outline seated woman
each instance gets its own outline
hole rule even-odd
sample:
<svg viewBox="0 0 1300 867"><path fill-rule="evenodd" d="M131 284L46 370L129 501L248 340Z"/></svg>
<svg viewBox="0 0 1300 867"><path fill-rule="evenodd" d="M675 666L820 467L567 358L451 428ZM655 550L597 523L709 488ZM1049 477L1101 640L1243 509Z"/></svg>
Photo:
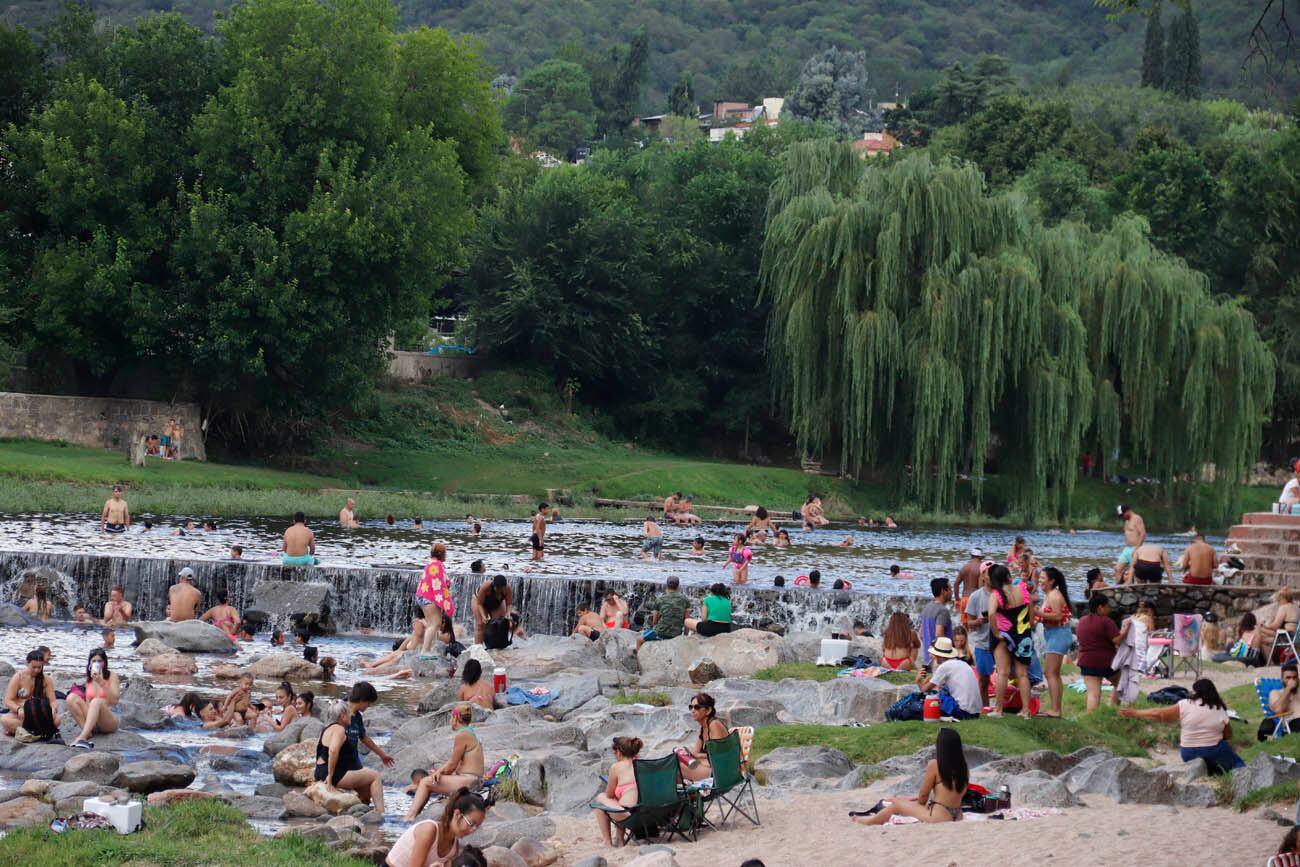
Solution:
<svg viewBox="0 0 1300 867"><path fill-rule="evenodd" d="M25 602L23 606L23 611L38 618L43 621L48 621L53 615L53 604L47 597L47 589L43 586L37 586L33 597Z"/></svg>
<svg viewBox="0 0 1300 867"><path fill-rule="evenodd" d="M1217 662L1225 662L1234 660L1245 661L1242 657L1248 651L1254 648L1254 637L1258 628L1256 617L1253 612L1246 612L1241 616L1236 629L1236 640L1229 649L1213 654L1211 660Z"/></svg>
<svg viewBox="0 0 1300 867"><path fill-rule="evenodd" d="M14 736L24 722L25 706L32 697L44 697L49 704L54 730L59 726L58 706L53 677L44 674L48 656L38 648L28 653L25 667L16 671L10 678L4 697L4 713L0 717L0 725L6 735Z"/></svg>
<svg viewBox="0 0 1300 867"><path fill-rule="evenodd" d="M495 703L495 691L491 681L482 678L482 666L479 660L471 658L466 661L462 671L462 683L458 692L458 701L471 703L488 710L494 709Z"/></svg>
<svg viewBox="0 0 1300 867"><path fill-rule="evenodd" d="M460 705L453 710L451 716L451 728L456 734L453 744L451 757L442 767L430 770L430 774L419 782L411 806L403 821L413 821L434 794L447 795L462 789L474 790L481 787L484 768L484 756L481 742L472 725L472 708L467 705Z"/></svg>
<svg viewBox="0 0 1300 867"><path fill-rule="evenodd" d="M1175 705L1145 709L1121 708L1120 715L1124 717L1166 722L1178 722L1180 726L1180 753L1182 761L1187 762L1200 758L1204 760L1209 773L1213 775L1230 773L1233 769L1244 766L1244 762L1231 748L1231 730L1226 704L1220 696L1213 682L1206 678L1201 678L1192 685L1192 697L1178 701Z"/></svg>
<svg viewBox="0 0 1300 867"><path fill-rule="evenodd" d="M236 640L240 633L241 618L239 612L230 603L230 596L228 592L223 592L220 598L221 603L207 610L200 616L199 620L211 622L234 640Z"/></svg>
<svg viewBox="0 0 1300 867"><path fill-rule="evenodd" d="M596 796L594 803L610 809L595 809L596 817L605 845L615 846L612 834L612 821L626 819L629 814L625 808L637 805L637 790L633 762L639 755L644 743L640 739L633 737L617 737L612 740L615 760L611 766L605 791Z"/></svg>
<svg viewBox="0 0 1300 867"><path fill-rule="evenodd" d="M341 789L354 792L363 803L372 803L381 815L384 810L382 778L377 771L362 766L356 741L348 737L347 728L353 720L353 710L351 702L339 701L334 704L327 715L329 721L318 738L314 772L314 779L328 790Z"/></svg>
<svg viewBox="0 0 1300 867"><path fill-rule="evenodd" d="M692 719L699 727L699 733L693 750L678 748L676 752L682 765L681 771L683 778L689 781L703 780L712 776L712 771L705 748L705 743L710 740L725 738L729 733L727 726L717 717L715 699L707 693L699 692L691 700L688 706Z"/></svg>
<svg viewBox="0 0 1300 867"><path fill-rule="evenodd" d="M217 702L205 698L194 692L186 692L177 703L165 706L161 709L170 716L203 722L214 721L220 718L221 714Z"/></svg>
<svg viewBox="0 0 1300 867"><path fill-rule="evenodd" d="M906 614L900 611L892 612L886 626L882 640L882 665L890 669L901 671L915 670L920 641Z"/></svg>
<svg viewBox="0 0 1300 867"><path fill-rule="evenodd" d="M119 702L120 688L118 676L110 671L107 653L103 648L96 648L88 654L85 685L76 685L69 691L65 703L68 710L82 730L70 746L89 750L95 746L91 736L97 731L108 735L118 730L119 722L112 709Z"/></svg>
<svg viewBox="0 0 1300 867"><path fill-rule="evenodd" d="M394 642L391 652L374 660L361 660L360 665L361 669L370 670L382 668L393 665L400 660L405 653L413 649L420 649L426 626L423 617L412 620L412 633L404 639L400 639Z"/></svg>
<svg viewBox="0 0 1300 867"><path fill-rule="evenodd" d="M254 680L251 674L245 673L240 675L238 686L222 701L219 707L219 715L216 719L204 722L203 727L209 729L223 728L234 725L252 724L256 722L257 711L251 707L251 696Z"/></svg>
<svg viewBox="0 0 1300 867"><path fill-rule="evenodd" d="M711 585L709 593L701 602L701 619L688 618L684 621L686 630L696 633L702 637L709 637L731 631L732 607L728 589L725 584L718 582Z"/></svg>
<svg viewBox="0 0 1300 867"><path fill-rule="evenodd" d="M1259 623L1256 629L1250 646L1267 654L1272 646L1277 633L1281 631L1294 634L1300 624L1300 608L1293 601L1293 597L1289 589L1283 588L1278 590L1274 597L1276 607L1274 615L1268 623ZM1271 663L1270 659L1264 659L1265 664Z"/></svg>
<svg viewBox="0 0 1300 867"><path fill-rule="evenodd" d="M916 801L899 798L891 800L878 812L871 816L853 815L854 822L866 825L884 825L895 815L907 816L926 823L957 821L962 818L962 801L969 782L969 772L960 736L955 729L945 727L938 730L936 741L936 757L927 763L921 786Z"/></svg>
<svg viewBox="0 0 1300 867"><path fill-rule="evenodd" d="M398 839L389 852L384 863L389 867L442 867L458 863L472 863L473 859L461 860L461 840L477 831L484 822L487 805L483 798L465 788L453 792L439 820L423 820L409 827ZM477 863L485 863L480 856Z"/></svg>
<svg viewBox="0 0 1300 867"><path fill-rule="evenodd" d="M259 713L254 730L260 732L278 732L282 731L299 716L295 703L296 696L290 683L284 680L277 689L275 699L275 705L265 711Z"/></svg>

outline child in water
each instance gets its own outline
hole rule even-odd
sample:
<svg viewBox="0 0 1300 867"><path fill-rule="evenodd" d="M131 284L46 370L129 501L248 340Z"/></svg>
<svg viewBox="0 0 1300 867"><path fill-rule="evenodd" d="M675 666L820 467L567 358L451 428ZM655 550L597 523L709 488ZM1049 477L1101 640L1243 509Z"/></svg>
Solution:
<svg viewBox="0 0 1300 867"><path fill-rule="evenodd" d="M736 534L733 543L729 548L728 559L723 568L730 566L733 571L733 583L738 584L747 583L749 565L753 555L752 551L746 544L746 540L744 534Z"/></svg>

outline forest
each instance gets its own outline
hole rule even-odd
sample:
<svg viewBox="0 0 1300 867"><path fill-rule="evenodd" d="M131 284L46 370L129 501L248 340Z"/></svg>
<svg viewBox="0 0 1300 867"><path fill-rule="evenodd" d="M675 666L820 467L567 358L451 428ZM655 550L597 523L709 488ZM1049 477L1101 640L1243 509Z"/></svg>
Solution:
<svg viewBox="0 0 1300 867"><path fill-rule="evenodd" d="M35 30L0 22L0 386L19 374L27 388L106 395L130 378L201 403L223 450L248 457L310 447L363 415L382 376L386 344L416 341L438 309L465 316L463 340L529 376L534 388L565 394L598 430L673 451L737 456L808 454L850 473L894 482L909 500L937 510L951 507L956 477L996 472L1033 480L1015 505L1029 514L1063 514L1083 453L1166 480L1193 478L1211 462L1225 488L1260 458L1282 461L1300 448L1300 280L1300 137L1295 114L1218 96L1207 80L1205 23L1182 7L1140 23L1142 47L1116 83L1035 84L1010 58L984 51L954 59L899 107L882 113L871 97L877 70L870 53L831 46L799 60L780 122L710 144L695 116L701 98L688 68L674 71L669 115L657 133L632 124L653 89L654 36L632 30L602 51L561 43L505 86L484 45L439 28L406 26L389 0L249 0L209 32L170 12L113 23L74 3ZM849 145L865 130L890 132L904 146L866 163ZM589 146L584 162L545 169L533 151L568 157Z"/></svg>

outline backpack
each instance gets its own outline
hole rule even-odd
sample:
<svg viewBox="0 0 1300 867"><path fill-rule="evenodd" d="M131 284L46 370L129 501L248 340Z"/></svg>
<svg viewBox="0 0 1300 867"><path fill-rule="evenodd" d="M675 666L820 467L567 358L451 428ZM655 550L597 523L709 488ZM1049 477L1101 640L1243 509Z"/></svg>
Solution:
<svg viewBox="0 0 1300 867"><path fill-rule="evenodd" d="M487 650L498 650L508 648L512 641L512 632L510 619L505 618L495 618L488 621L484 628L484 637L483 644Z"/></svg>
<svg viewBox="0 0 1300 867"><path fill-rule="evenodd" d="M43 696L32 696L27 699L23 707L23 722L20 730L26 733L28 737L23 739L27 742L40 741L50 741L59 736L59 730L55 724L52 709L48 700Z"/></svg>
<svg viewBox="0 0 1300 867"><path fill-rule="evenodd" d="M913 692L896 701L886 712L885 716L888 721L917 721L923 719L924 711L924 695L919 692Z"/></svg>
<svg viewBox="0 0 1300 867"><path fill-rule="evenodd" d="M1163 705L1171 705L1175 704L1179 701L1189 698L1191 694L1185 687L1174 685L1155 691L1148 696L1148 700L1153 703Z"/></svg>

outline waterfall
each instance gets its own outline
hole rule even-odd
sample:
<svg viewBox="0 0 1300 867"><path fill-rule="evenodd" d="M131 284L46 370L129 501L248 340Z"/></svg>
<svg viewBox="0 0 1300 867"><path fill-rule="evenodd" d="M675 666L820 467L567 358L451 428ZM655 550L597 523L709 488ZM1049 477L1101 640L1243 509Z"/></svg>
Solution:
<svg viewBox="0 0 1300 867"><path fill-rule="evenodd" d="M261 581L295 581L325 584L331 588L326 600L332 621L340 631L355 631L364 627L391 633L405 633L417 612L414 593L419 571L392 568L285 567L275 563L187 560L109 556L100 554L0 551L0 599L16 600L21 583L31 582L35 569L49 582L50 570L58 574L58 591L68 611L77 599L95 616L101 612L112 587L121 585L139 620L164 619L168 591L180 569L189 566L194 572L193 584L204 593L205 605L214 604L220 592L229 592L233 606L245 612L252 604L254 587ZM732 587L733 617L739 625L779 624L792 631L814 631L827 627L847 629L855 619L879 635L890 613L899 609L915 617L924 600L914 596L886 595L852 591L748 588ZM652 581L508 574L526 630L544 634L567 634L572 628L580 601L597 609L604 593L612 589L628 602L635 624L644 623L653 597L664 590L662 584ZM483 579L463 572L450 576L458 623L471 623L471 600ZM683 586L680 590L696 603L708 592L704 586Z"/></svg>

